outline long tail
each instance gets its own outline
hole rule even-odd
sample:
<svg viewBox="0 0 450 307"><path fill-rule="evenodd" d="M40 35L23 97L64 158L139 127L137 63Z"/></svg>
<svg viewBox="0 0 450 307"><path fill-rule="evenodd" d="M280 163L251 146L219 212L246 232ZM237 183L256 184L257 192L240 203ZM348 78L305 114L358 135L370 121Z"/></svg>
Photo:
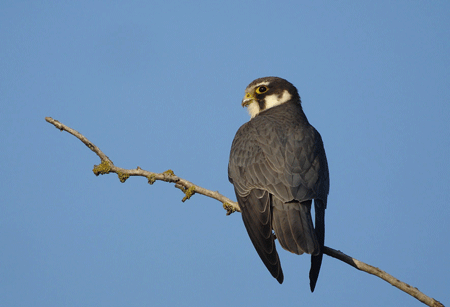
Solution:
<svg viewBox="0 0 450 307"><path fill-rule="evenodd" d="M320 249L320 245L316 237L310 211L312 201L310 200L302 202L294 202L284 203L280 200L273 198L273 227L278 240L281 246L285 249L291 252L299 255L305 253L318 255Z"/></svg>
<svg viewBox="0 0 450 307"><path fill-rule="evenodd" d="M316 236L320 246L320 251L318 255L311 255L311 266L309 275L310 281L310 286L311 292L315 292L314 291L319 274L322 262L325 232L325 205L322 200L314 199L315 213L315 230Z"/></svg>

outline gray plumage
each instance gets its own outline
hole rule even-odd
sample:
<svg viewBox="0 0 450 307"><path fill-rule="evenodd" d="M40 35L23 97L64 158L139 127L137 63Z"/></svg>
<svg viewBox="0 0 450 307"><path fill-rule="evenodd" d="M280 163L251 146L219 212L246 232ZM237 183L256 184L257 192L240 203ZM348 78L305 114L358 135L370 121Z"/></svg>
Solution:
<svg viewBox="0 0 450 307"><path fill-rule="evenodd" d="M322 260L324 241L324 218L329 188L329 178L327 162L321 136L309 123L302 109L299 95L295 87L284 79L273 77L256 79L247 87L243 105L248 107L252 119L240 127L232 143L228 171L229 180L234 186L237 199L242 212L242 217L249 236L260 257L272 275L282 284L283 274L275 244L274 230L276 237L283 248L296 254L311 253L310 288L314 291ZM313 199L315 207L315 229L312 221L310 209Z"/></svg>

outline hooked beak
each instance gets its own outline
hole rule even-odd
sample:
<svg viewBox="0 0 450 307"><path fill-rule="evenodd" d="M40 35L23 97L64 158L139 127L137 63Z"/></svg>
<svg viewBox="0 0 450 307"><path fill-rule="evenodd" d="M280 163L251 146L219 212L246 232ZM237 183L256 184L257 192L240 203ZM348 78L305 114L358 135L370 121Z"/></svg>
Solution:
<svg viewBox="0 0 450 307"><path fill-rule="evenodd" d="M250 93L246 93L246 96L245 94L243 101L242 99L242 104L241 102L242 107L246 107L247 106L253 102L255 101L255 100L254 96Z"/></svg>

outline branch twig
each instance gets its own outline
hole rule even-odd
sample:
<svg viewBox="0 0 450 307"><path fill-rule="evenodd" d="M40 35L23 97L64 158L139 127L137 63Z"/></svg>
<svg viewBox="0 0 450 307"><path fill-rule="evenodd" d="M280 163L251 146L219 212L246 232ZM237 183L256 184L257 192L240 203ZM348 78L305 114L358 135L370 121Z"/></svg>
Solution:
<svg viewBox="0 0 450 307"><path fill-rule="evenodd" d="M115 166L111 160L96 146L92 143L84 136L77 131L69 127L50 117L46 117L45 120L53 125L61 131L66 131L76 137L101 158L100 165L95 165L93 171L95 175L114 173L118 175L120 181L124 182L131 176L139 176L146 177L149 184L153 184L157 180L175 183L175 187L179 188L185 195L182 201L189 199L193 194L198 193L215 199L221 202L228 215L236 211L241 211L237 203L222 195L217 191L213 191L203 188L192 183L175 175L172 170L168 170L162 173L154 173L141 169L139 166L135 169L125 169ZM415 288L401 281L389 274L379 269L351 257L337 250L324 246L324 254L342 261L357 269L376 276L414 297L426 305L434 307L445 307L442 303L426 295Z"/></svg>
<svg viewBox="0 0 450 307"><path fill-rule="evenodd" d="M148 184L152 184L157 180L175 183L175 187L179 188L185 195L183 202L191 197L195 192L212 198L222 202L225 209L228 215L236 211L240 212L240 209L237 203L224 196L217 191L213 191L203 188L175 175L172 170L168 170L162 173L154 173L141 169L139 166L135 169L125 169L115 166L112 161L102 151L79 132L69 127L50 117L46 117L45 120L53 125L61 131L66 131L76 137L95 153L100 157L101 161L100 165L95 165L93 171L96 176L111 173L116 173L118 176L120 181L124 182L131 176L140 176L148 178Z"/></svg>

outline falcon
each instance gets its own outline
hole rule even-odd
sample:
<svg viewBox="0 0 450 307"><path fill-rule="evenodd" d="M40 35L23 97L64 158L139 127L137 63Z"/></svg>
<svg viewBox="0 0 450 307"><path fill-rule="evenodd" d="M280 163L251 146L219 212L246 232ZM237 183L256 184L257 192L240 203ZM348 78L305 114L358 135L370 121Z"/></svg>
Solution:
<svg viewBox="0 0 450 307"><path fill-rule="evenodd" d="M325 212L329 187L329 175L327 161L322 139L319 133L308 121L302 109L300 97L297 90L289 81L276 77L263 77L255 80L247 86L242 104L249 112L251 119L239 128L233 141L231 148L228 170L229 181L233 184L245 227L252 242L259 256L271 274L281 284L284 278L274 239L286 250L299 255L304 253L311 254L310 285L311 292L314 291L322 262L325 230ZM311 207L314 199L315 224L312 220Z"/></svg>

